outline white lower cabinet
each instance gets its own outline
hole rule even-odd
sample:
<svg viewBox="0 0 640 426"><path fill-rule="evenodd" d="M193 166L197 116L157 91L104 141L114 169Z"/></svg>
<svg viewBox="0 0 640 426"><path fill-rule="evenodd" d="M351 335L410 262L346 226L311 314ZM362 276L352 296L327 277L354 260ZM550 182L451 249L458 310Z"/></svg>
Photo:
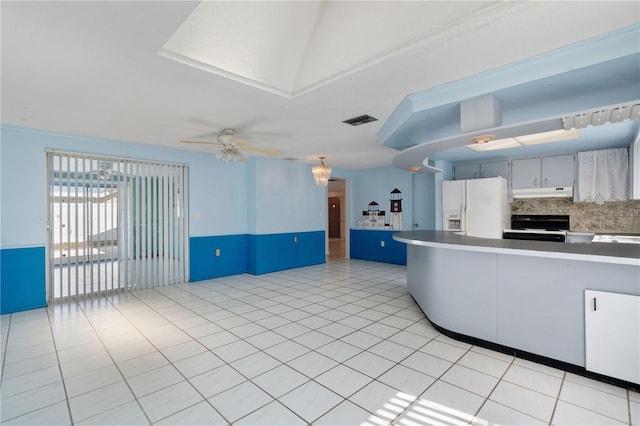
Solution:
<svg viewBox="0 0 640 426"><path fill-rule="evenodd" d="M640 383L640 296L589 290L585 290L585 326L586 348L586 370L635 383Z"/></svg>

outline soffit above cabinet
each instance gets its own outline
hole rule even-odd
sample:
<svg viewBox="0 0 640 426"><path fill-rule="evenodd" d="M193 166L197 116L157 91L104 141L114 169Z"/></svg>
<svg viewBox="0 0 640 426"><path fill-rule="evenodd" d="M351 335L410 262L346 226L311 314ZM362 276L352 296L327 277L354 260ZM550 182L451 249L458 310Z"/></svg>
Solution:
<svg viewBox="0 0 640 426"><path fill-rule="evenodd" d="M563 116L583 111L640 100L640 24L606 35L537 56L506 67L499 68L405 97L378 133L382 145L410 152L414 162L421 163L426 155L432 160L445 160L453 162L476 161L553 153L561 153L628 145L638 131L638 121L626 120L620 123L582 128L580 139L539 146L477 153L464 146L471 143L471 137L482 132L461 132L465 127L460 114L461 103L480 96L493 95L501 101L501 125L485 131L504 137L561 129ZM408 155L401 161L394 160L394 165L401 167L409 166ZM427 149L412 149L427 144Z"/></svg>

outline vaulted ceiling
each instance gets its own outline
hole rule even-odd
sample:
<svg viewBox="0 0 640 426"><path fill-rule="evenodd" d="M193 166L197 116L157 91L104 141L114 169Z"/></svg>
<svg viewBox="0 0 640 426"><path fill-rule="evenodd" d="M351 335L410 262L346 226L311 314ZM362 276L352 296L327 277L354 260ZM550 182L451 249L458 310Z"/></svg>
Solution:
<svg viewBox="0 0 640 426"><path fill-rule="evenodd" d="M356 169L390 165L398 150L381 144L380 130L407 96L436 88L446 91L450 85L496 68L512 66L525 59L633 25L640 21L640 5L634 1L540 2L450 1L398 2L394 1L226 2L151 1L147 2L1 2L1 45L2 123L82 136L183 149L202 149L179 143L185 139L213 140L223 128L233 128L256 147L278 150L282 156L312 162L322 154L333 167ZM379 119L356 128L341 122L364 113ZM469 88L469 93L478 93L478 86ZM537 96L535 91L523 96Z"/></svg>

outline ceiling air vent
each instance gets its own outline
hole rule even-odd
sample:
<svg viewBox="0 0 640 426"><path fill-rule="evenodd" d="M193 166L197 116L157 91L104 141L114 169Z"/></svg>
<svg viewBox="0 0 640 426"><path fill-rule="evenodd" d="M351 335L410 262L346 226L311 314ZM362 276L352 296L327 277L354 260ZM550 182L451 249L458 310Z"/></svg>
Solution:
<svg viewBox="0 0 640 426"><path fill-rule="evenodd" d="M371 122L376 121L378 119L368 115L363 115L346 120L342 122L353 126L357 126Z"/></svg>

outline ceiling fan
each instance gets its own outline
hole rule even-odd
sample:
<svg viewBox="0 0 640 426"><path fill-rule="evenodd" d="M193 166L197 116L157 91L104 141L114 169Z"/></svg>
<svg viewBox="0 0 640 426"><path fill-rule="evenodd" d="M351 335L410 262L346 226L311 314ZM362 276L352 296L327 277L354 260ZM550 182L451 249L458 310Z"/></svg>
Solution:
<svg viewBox="0 0 640 426"><path fill-rule="evenodd" d="M248 141L235 136L235 129L226 128L217 136L216 141L199 141L183 140L182 143L216 145L221 146L221 149L215 154L217 159L226 162L241 162L245 161L245 157L240 150L243 150L269 156L276 157L280 154L276 151L250 146Z"/></svg>

